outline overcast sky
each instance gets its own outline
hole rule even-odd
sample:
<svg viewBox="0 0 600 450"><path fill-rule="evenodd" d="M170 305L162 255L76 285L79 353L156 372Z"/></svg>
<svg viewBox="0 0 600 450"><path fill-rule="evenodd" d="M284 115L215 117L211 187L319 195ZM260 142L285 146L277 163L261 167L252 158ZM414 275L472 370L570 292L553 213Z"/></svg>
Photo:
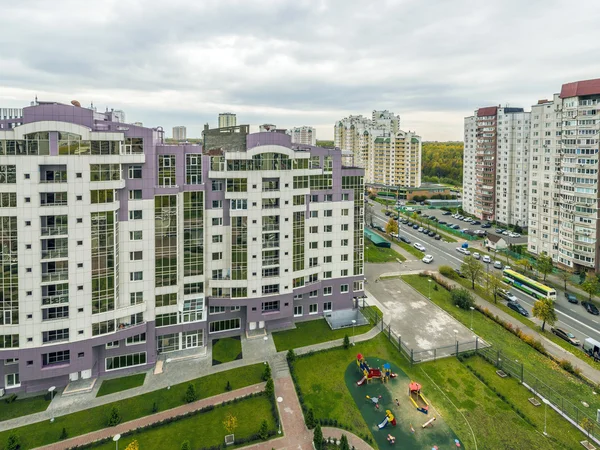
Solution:
<svg viewBox="0 0 600 450"><path fill-rule="evenodd" d="M241 124L273 123L282 128L303 125L316 126L318 139L332 139L334 121L350 114L370 115L373 109L388 109L401 116L401 128L419 132L424 140L462 140L463 119L479 106L502 104L528 108L540 98L550 98L566 82L600 77L597 30L600 22L600 3L596 0L561 1L557 0L362 0L171 0L167 1L144 0L23 0L3 2L0 24L0 107L25 107L34 97L67 103L76 98L83 105L126 110L128 122L141 121L146 126L163 126L170 137L172 125L186 125L190 136L199 136L204 122L216 126L218 112L235 112Z"/></svg>

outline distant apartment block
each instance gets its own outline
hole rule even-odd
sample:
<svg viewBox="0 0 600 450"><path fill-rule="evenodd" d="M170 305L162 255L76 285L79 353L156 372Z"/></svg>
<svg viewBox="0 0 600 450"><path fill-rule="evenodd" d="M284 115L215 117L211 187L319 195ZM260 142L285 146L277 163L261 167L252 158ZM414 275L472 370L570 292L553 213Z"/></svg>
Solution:
<svg viewBox="0 0 600 450"><path fill-rule="evenodd" d="M225 113L220 113L218 117L218 128L220 128L236 126L237 124L236 114L227 112Z"/></svg>
<svg viewBox="0 0 600 450"><path fill-rule="evenodd" d="M316 145L316 131L313 127L305 126L301 127L295 127L288 130L288 135L289 133L291 137L292 143L306 145Z"/></svg>
<svg viewBox="0 0 600 450"><path fill-rule="evenodd" d="M185 141L187 138L186 127L184 126L177 126L172 128L172 138L178 141Z"/></svg>

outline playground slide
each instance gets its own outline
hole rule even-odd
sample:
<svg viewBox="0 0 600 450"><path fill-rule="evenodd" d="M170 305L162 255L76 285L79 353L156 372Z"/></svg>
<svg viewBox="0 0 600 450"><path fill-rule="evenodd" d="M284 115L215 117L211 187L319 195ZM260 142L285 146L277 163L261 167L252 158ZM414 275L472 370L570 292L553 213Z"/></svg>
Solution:
<svg viewBox="0 0 600 450"><path fill-rule="evenodd" d="M388 423L388 420L389 422L387 415L382 422L378 425L379 429L381 429L385 427Z"/></svg>
<svg viewBox="0 0 600 450"><path fill-rule="evenodd" d="M361 380L357 382L358 387L359 386L363 384L367 381L367 377L365 375Z"/></svg>

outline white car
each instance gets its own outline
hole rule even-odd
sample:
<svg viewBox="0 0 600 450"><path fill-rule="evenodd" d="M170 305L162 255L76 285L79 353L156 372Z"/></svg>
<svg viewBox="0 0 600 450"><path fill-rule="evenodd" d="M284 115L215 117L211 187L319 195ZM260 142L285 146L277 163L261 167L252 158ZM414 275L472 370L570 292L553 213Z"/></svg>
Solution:
<svg viewBox="0 0 600 450"><path fill-rule="evenodd" d="M473 253L473 257L477 260L480 260L481 256L478 252L474 252L476 253Z"/></svg>
<svg viewBox="0 0 600 450"><path fill-rule="evenodd" d="M502 235L509 236L511 232L510 232L507 230L506 230L502 232Z"/></svg>
<svg viewBox="0 0 600 450"><path fill-rule="evenodd" d="M471 223L473 219L469 218L471 217L467 217L463 219L463 221L469 223L470 221Z"/></svg>
<svg viewBox="0 0 600 450"><path fill-rule="evenodd" d="M509 237L516 238L521 237L521 234L512 232L510 232L509 235Z"/></svg>
<svg viewBox="0 0 600 450"><path fill-rule="evenodd" d="M491 263L491 258L489 256L485 255L482 260L483 262L488 264Z"/></svg>
<svg viewBox="0 0 600 450"><path fill-rule="evenodd" d="M461 247L457 247L456 250L457 251L467 256L471 254L469 250L466 249Z"/></svg>
<svg viewBox="0 0 600 450"><path fill-rule="evenodd" d="M425 252L426 249L425 248L423 245L417 242L414 245L413 243L414 248L415 248L423 252Z"/></svg>
<svg viewBox="0 0 600 450"><path fill-rule="evenodd" d="M394 238L398 239L399 235L396 233L392 233L394 232L390 233L390 236Z"/></svg>
<svg viewBox="0 0 600 450"><path fill-rule="evenodd" d="M431 263L433 260L433 256L431 255L424 255L426 256L422 259L422 263L423 262L427 264Z"/></svg>

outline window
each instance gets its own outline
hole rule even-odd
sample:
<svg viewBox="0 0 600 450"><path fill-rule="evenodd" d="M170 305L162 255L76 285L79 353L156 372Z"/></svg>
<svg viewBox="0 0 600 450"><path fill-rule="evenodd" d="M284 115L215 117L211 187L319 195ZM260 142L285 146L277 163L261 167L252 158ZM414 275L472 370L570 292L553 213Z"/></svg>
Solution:
<svg viewBox="0 0 600 450"><path fill-rule="evenodd" d="M328 279L332 278L332 271L325 271L323 274L323 279Z"/></svg>
<svg viewBox="0 0 600 450"><path fill-rule="evenodd" d="M212 242L215 243L222 243L223 241L223 236L221 235L213 235L212 238Z"/></svg>
<svg viewBox="0 0 600 450"><path fill-rule="evenodd" d="M5 386L7 389L12 388L19 387L20 385L19 373L14 373L12 374L7 374L5 377Z"/></svg>
<svg viewBox="0 0 600 450"><path fill-rule="evenodd" d="M53 320L65 318L69 318L69 306L61 306L57 307L46 308L42 310L42 320Z"/></svg>
<svg viewBox="0 0 600 450"><path fill-rule="evenodd" d="M128 175L129 179L141 179L142 177L142 166L138 165L128 166Z"/></svg>
<svg viewBox="0 0 600 450"><path fill-rule="evenodd" d="M162 187L167 187L176 186L176 175L175 171L176 165L176 155L158 155L158 185Z"/></svg>
<svg viewBox="0 0 600 450"><path fill-rule="evenodd" d="M109 357L105 359L105 365L106 371L116 370L125 368L129 367L138 366L146 364L146 352L139 352L126 355L117 356L113 357Z"/></svg>
<svg viewBox="0 0 600 450"><path fill-rule="evenodd" d="M332 246L332 241L328 240L330 241L324 241L324 248L331 248Z"/></svg>
<svg viewBox="0 0 600 450"><path fill-rule="evenodd" d="M324 197L324 201L327 202L332 202L333 200L333 195L331 194L326 194Z"/></svg>
<svg viewBox="0 0 600 450"><path fill-rule="evenodd" d="M69 329L68 328L64 329L54 330L42 332L43 343L48 343L55 342L64 341L69 339Z"/></svg>
<svg viewBox="0 0 600 450"><path fill-rule="evenodd" d="M113 320L109 320L101 322L92 324L92 335L94 336L111 333L115 331L115 321Z"/></svg>
<svg viewBox="0 0 600 450"><path fill-rule="evenodd" d="M129 190L129 199L132 200L141 200L142 198L142 190Z"/></svg>
<svg viewBox="0 0 600 450"><path fill-rule="evenodd" d="M44 367L52 365L65 364L70 364L70 353L69 349L64 351L60 351L48 353L42 355L42 366Z"/></svg>
<svg viewBox="0 0 600 450"><path fill-rule="evenodd" d="M223 219L220 217L216 218L212 218L212 226L221 226L223 222Z"/></svg>
<svg viewBox="0 0 600 450"><path fill-rule="evenodd" d="M213 315L225 313L226 311L226 307L224 306L209 306L209 315Z"/></svg>
<svg viewBox="0 0 600 450"><path fill-rule="evenodd" d="M184 302L182 314L182 322L185 323L199 321L203 319L204 302L202 298L198 299L193 299L185 300Z"/></svg>
<svg viewBox="0 0 600 450"><path fill-rule="evenodd" d="M318 290L314 290L309 292L309 298L316 298L318 295Z"/></svg>
<svg viewBox="0 0 600 450"><path fill-rule="evenodd" d="M342 277L348 276L348 269L344 269L340 271L342 272L340 273Z"/></svg>
<svg viewBox="0 0 600 450"><path fill-rule="evenodd" d="M184 284L184 295L189 295L193 294L202 293L203 291L203 284L202 282L198 282L196 283L192 283Z"/></svg>
<svg viewBox="0 0 600 450"><path fill-rule="evenodd" d="M134 272L130 272L130 281L142 281L143 279L143 272L141 271L136 271Z"/></svg>
<svg viewBox="0 0 600 450"><path fill-rule="evenodd" d="M178 323L178 316L177 318L178 313L168 313L164 314L157 314L155 320L155 326L157 327L161 327L165 326L174 325Z"/></svg>
<svg viewBox="0 0 600 450"><path fill-rule="evenodd" d="M132 220L141 220L142 218L142 210L130 210L129 213L129 219Z"/></svg>
<svg viewBox="0 0 600 450"><path fill-rule="evenodd" d="M340 286L340 291L341 293L345 293L349 292L349 286L348 284L344 284Z"/></svg>
<svg viewBox="0 0 600 450"><path fill-rule="evenodd" d="M323 305L323 312L331 312L332 310L332 302L325 302Z"/></svg>
<svg viewBox="0 0 600 450"><path fill-rule="evenodd" d="M344 216L348 216L349 214L349 209L342 209L341 211L341 215Z"/></svg>
<svg viewBox="0 0 600 450"><path fill-rule="evenodd" d="M332 232L333 226L331 225L325 225L324 228L324 232L329 233L327 232Z"/></svg>
<svg viewBox="0 0 600 450"><path fill-rule="evenodd" d="M146 333L140 333L142 334L135 335L126 339L126 345L132 345L144 343L146 342Z"/></svg>
<svg viewBox="0 0 600 450"><path fill-rule="evenodd" d="M215 209L222 209L223 205L223 204L222 200L213 200L212 203L212 208Z"/></svg>
<svg viewBox="0 0 600 450"><path fill-rule="evenodd" d="M317 203L319 200L319 196L315 194L311 195L310 199L311 203Z"/></svg>
<svg viewBox="0 0 600 450"><path fill-rule="evenodd" d="M348 193L344 193L343 195L342 193L342 201L349 201L349 195Z"/></svg>
<svg viewBox="0 0 600 450"><path fill-rule="evenodd" d="M324 213L324 217L332 217L333 215L333 210L325 210Z"/></svg>
<svg viewBox="0 0 600 450"><path fill-rule="evenodd" d="M247 192L247 179L245 178L234 178L230 179L227 179L227 189L226 187L227 192Z"/></svg>
<svg viewBox="0 0 600 450"><path fill-rule="evenodd" d="M268 285L262 286L262 294L265 295L275 294L279 293L279 284L274 284L272 285Z"/></svg>
<svg viewBox="0 0 600 450"><path fill-rule="evenodd" d="M346 262L349 261L349 255L347 254L342 254L341 256L341 260L342 262Z"/></svg>
<svg viewBox="0 0 600 450"><path fill-rule="evenodd" d="M15 334L11 335L0 335L0 349L7 348L14 348L19 347L19 336L18 334Z"/></svg>
<svg viewBox="0 0 600 450"><path fill-rule="evenodd" d="M233 210L246 210L247 208L247 199L231 199L230 202L230 209Z"/></svg>
<svg viewBox="0 0 600 450"><path fill-rule="evenodd" d="M317 314L318 312L318 304L314 303L316 304L310 304L309 307L309 314Z"/></svg>
<svg viewBox="0 0 600 450"><path fill-rule="evenodd" d="M294 317L301 317L303 314L303 309L302 305L297 305L295 306L294 307Z"/></svg>
<svg viewBox="0 0 600 450"><path fill-rule="evenodd" d="M119 348L120 346L120 342L118 341L111 341L113 342L108 342L105 344L105 348L108 349Z"/></svg>
<svg viewBox="0 0 600 450"><path fill-rule="evenodd" d="M313 257L309 258L309 268L316 267L318 264L318 257Z"/></svg>
<svg viewBox="0 0 600 450"><path fill-rule="evenodd" d="M91 203L94 204L110 203L114 202L114 189L104 189L102 190L94 190L90 191L91 197Z"/></svg>
<svg viewBox="0 0 600 450"><path fill-rule="evenodd" d="M214 261L221 260L222 258L222 252L213 252L212 255L212 260Z"/></svg>
<svg viewBox="0 0 600 450"><path fill-rule="evenodd" d="M318 226L313 226L309 227L309 233L314 234L318 234Z"/></svg>
<svg viewBox="0 0 600 450"><path fill-rule="evenodd" d="M169 293L167 294L160 294L155 296L155 306L157 307L161 307L175 305L177 304L177 293Z"/></svg>
<svg viewBox="0 0 600 450"><path fill-rule="evenodd" d="M316 242L310 242L309 245L309 249L317 249L318 247L318 242L314 241Z"/></svg>
<svg viewBox="0 0 600 450"><path fill-rule="evenodd" d="M16 184L16 165L0 165L0 184Z"/></svg>
<svg viewBox="0 0 600 450"><path fill-rule="evenodd" d="M0 208L12 207L16 207L16 193L13 192L9 193L3 192L5 193L0 193Z"/></svg>
<svg viewBox="0 0 600 450"><path fill-rule="evenodd" d="M272 301L270 302L263 302L262 305L262 312L268 312L279 311L279 306L280 302L278 301Z"/></svg>
<svg viewBox="0 0 600 450"><path fill-rule="evenodd" d="M143 258L143 253L144 252L140 251L129 252L130 256L130 261L135 261L142 260Z"/></svg>
<svg viewBox="0 0 600 450"><path fill-rule="evenodd" d="M18 364L19 360L19 358L6 358L4 361L4 365L9 365Z"/></svg>
<svg viewBox="0 0 600 450"><path fill-rule="evenodd" d="M332 256L325 256L324 259L324 263L332 263Z"/></svg>
<svg viewBox="0 0 600 450"><path fill-rule="evenodd" d="M130 231L129 236L130 236L130 240L142 240L143 236L143 231L139 230L140 231Z"/></svg>
<svg viewBox="0 0 600 450"><path fill-rule="evenodd" d="M134 305L138 304L143 303L143 292L141 291L139 292L131 292L130 295L130 305Z"/></svg>
<svg viewBox="0 0 600 450"><path fill-rule="evenodd" d="M240 329L240 318L235 318L233 319L226 320L211 322L209 324L209 332L212 333L221 332L231 330L235 330Z"/></svg>
<svg viewBox="0 0 600 450"><path fill-rule="evenodd" d="M201 154L187 154L186 157L186 184L191 185L197 185L202 183L202 165Z"/></svg>
<svg viewBox="0 0 600 450"><path fill-rule="evenodd" d="M318 218L318 211L310 211L310 218Z"/></svg>
<svg viewBox="0 0 600 450"><path fill-rule="evenodd" d="M348 231L349 229L349 225L347 224L342 224L341 227L341 231Z"/></svg>
<svg viewBox="0 0 600 450"><path fill-rule="evenodd" d="M330 286L328 286L323 288L323 295L325 296L332 295L332 287Z"/></svg>
<svg viewBox="0 0 600 450"><path fill-rule="evenodd" d="M212 191L223 191L223 180L212 180L212 184L211 182L212 187Z"/></svg>
<svg viewBox="0 0 600 450"><path fill-rule="evenodd" d="M355 292L359 291L363 291L364 289L363 281L355 281L353 284L353 291Z"/></svg>
<svg viewBox="0 0 600 450"><path fill-rule="evenodd" d="M279 276L279 267L276 267L272 268L268 268L262 269L262 276L263 278L274 277Z"/></svg>
<svg viewBox="0 0 600 450"><path fill-rule="evenodd" d="M341 246L344 247L349 245L348 242L349 242L348 239L345 239L341 240Z"/></svg>

